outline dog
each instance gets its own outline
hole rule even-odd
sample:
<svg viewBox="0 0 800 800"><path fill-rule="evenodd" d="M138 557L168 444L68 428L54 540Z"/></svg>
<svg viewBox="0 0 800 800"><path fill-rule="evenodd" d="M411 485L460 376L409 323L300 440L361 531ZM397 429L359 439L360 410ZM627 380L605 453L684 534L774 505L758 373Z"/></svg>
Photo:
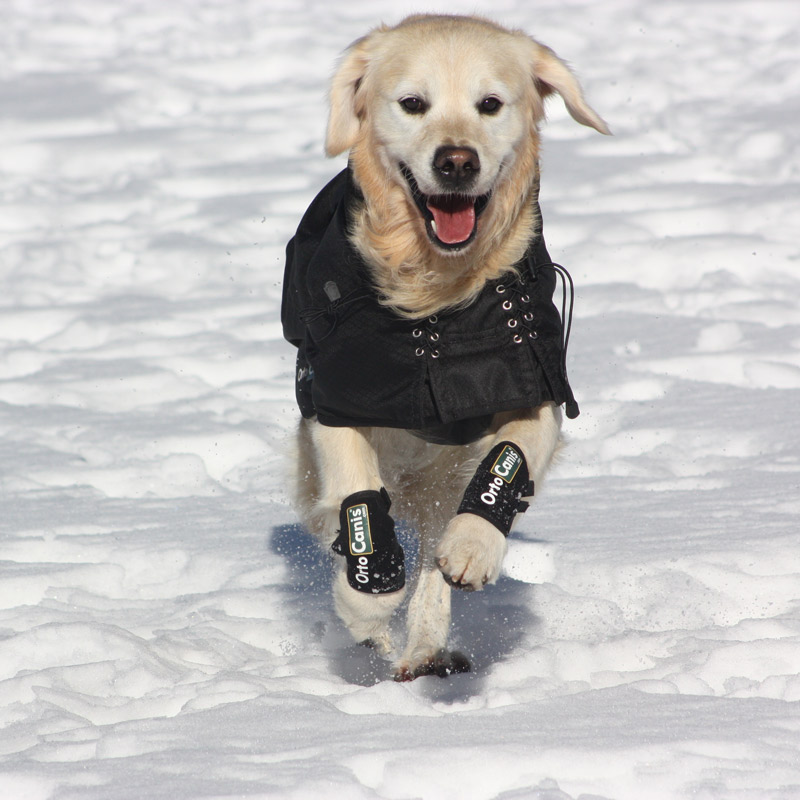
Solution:
<svg viewBox="0 0 800 800"><path fill-rule="evenodd" d="M282 310L284 336L297 347L296 397L302 414L295 453L295 505L304 524L332 556L334 609L356 642L370 645L391 661L397 681L470 670L467 658L447 650L451 589L479 590L499 577L509 535L561 444L562 403L569 417L579 413L565 372L568 326L551 301L560 267L552 263L545 248L538 203L540 128L546 97L557 92L574 120L607 135L607 125L586 102L576 77L553 51L524 34L477 17L414 15L391 27L378 27L347 48L332 78L325 150L330 157L349 151L349 164L313 201L288 246ZM412 526L419 539L414 588L407 606L405 646L395 646L390 622L407 595L404 554L395 532L395 517Z"/></svg>

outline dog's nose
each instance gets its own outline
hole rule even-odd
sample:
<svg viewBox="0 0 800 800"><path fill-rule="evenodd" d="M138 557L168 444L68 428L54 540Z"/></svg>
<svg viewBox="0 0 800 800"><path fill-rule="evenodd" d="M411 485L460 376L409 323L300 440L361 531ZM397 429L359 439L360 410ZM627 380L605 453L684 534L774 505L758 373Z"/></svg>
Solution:
<svg viewBox="0 0 800 800"><path fill-rule="evenodd" d="M473 148L462 147L442 146L435 152L433 163L434 169L438 172L440 182L451 188L464 188L475 180L480 169L480 159L478 153Z"/></svg>

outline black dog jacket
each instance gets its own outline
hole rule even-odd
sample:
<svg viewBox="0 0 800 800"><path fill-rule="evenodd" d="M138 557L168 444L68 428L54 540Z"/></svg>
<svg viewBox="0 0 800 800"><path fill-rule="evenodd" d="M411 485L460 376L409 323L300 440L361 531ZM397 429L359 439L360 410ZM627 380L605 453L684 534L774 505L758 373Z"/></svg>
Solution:
<svg viewBox="0 0 800 800"><path fill-rule="evenodd" d="M534 486L530 480L525 458L520 448L512 442L505 441L496 445L481 462L467 488L457 513L470 513L482 517L491 523L506 536L509 534L514 518L518 512L525 512L529 504L520 498L533 496Z"/></svg>
<svg viewBox="0 0 800 800"><path fill-rule="evenodd" d="M313 201L288 245L283 291L282 320L285 338L297 347L296 398L302 414L330 426L379 426L405 428L437 443L464 444L482 436L497 412L538 406L544 402L565 403L568 418L579 414L565 371L566 333L552 298L559 266L552 264L541 235L534 237L516 270L488 284L468 307L417 320L403 318L381 304L371 283L367 266L348 238L350 210L363 201L348 168L331 181Z"/></svg>
<svg viewBox="0 0 800 800"><path fill-rule="evenodd" d="M393 518L388 513L391 503L388 493L383 487L380 492L372 490L357 492L345 498L340 509L340 528L339 535L332 545L334 552L344 556L347 562L347 579L352 588L366 593L381 594L397 591L405 585L404 553L396 537Z"/></svg>

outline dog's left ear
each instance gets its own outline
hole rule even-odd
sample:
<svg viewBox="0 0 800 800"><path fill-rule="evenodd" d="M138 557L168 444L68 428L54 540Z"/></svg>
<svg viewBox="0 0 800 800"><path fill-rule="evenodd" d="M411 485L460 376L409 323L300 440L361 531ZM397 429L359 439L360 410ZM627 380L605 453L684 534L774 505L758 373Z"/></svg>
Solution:
<svg viewBox="0 0 800 800"><path fill-rule="evenodd" d="M326 136L325 148L327 155L333 157L351 148L357 139L360 127L360 119L361 111L357 104L357 94L366 73L369 62L369 49L374 32L355 41L344 53L332 78L329 95L330 110Z"/></svg>
<svg viewBox="0 0 800 800"><path fill-rule="evenodd" d="M595 129L599 132L608 135L612 133L604 121L585 101L581 87L577 79L564 62L548 47L534 41L536 48L533 67L534 77L543 98L554 92L560 94L570 114L577 122Z"/></svg>

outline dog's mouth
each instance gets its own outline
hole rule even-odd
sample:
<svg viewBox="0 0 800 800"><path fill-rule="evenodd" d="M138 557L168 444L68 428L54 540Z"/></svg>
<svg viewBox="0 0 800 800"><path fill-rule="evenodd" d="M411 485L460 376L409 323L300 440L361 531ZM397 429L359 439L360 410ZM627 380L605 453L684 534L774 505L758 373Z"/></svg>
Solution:
<svg viewBox="0 0 800 800"><path fill-rule="evenodd" d="M492 193L476 196L454 194L426 195L421 192L412 172L405 164L401 164L400 169L409 186L412 197L423 218L429 239L440 248L447 250L459 250L469 245L476 236L478 219L487 206Z"/></svg>

